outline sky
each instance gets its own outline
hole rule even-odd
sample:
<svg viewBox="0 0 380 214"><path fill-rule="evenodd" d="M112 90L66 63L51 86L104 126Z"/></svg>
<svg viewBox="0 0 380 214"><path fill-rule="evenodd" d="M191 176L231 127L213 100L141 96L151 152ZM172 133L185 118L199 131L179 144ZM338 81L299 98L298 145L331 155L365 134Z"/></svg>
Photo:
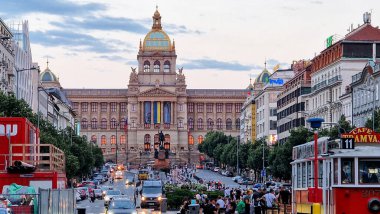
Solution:
<svg viewBox="0 0 380 214"><path fill-rule="evenodd" d="M151 29L152 17L157 5L162 18L163 29L176 44L177 68L183 68L188 88L221 88L242 89L248 86L251 78L253 79L264 69L264 61L270 73L275 65L280 64L280 68L288 68L294 60L311 59L325 48L325 38L335 34L343 37L352 23L355 28L362 23L363 12L372 11L372 25L376 26L380 25L379 15L380 1L376 0L260 0L71 0L0 0L0 17L7 23L17 22L28 19L33 61L38 63L43 71L46 67L46 58L49 57L49 67L59 78L62 88L127 88L131 67L136 67L139 43Z"/></svg>

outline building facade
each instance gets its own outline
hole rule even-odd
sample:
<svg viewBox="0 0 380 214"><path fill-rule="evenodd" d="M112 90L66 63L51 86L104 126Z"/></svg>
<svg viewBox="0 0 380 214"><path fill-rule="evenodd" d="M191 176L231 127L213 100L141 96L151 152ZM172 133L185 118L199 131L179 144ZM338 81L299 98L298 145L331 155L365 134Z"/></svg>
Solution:
<svg viewBox="0 0 380 214"><path fill-rule="evenodd" d="M295 76L284 84L282 92L278 94L277 103L277 126L278 142L282 144L286 142L286 138L290 136L290 130L299 126L305 126L305 102L306 100L305 95L310 93L310 83L311 61L301 60L292 64L292 68L295 72Z"/></svg>
<svg viewBox="0 0 380 214"><path fill-rule="evenodd" d="M248 90L218 89L187 89L183 68L176 70L176 52L174 40L173 43L162 27L160 13L156 10L153 16L153 22L152 29L140 43L137 57L138 67L132 69L129 80L128 89L65 89L68 98L72 101L74 110L77 114L77 120L81 122L81 133L97 142L104 154L111 154L117 151L126 158L128 162L136 161L141 154L153 156L152 151L158 147L158 134L161 130L165 136L165 147L171 150L171 157L184 161L192 160L198 161L196 145L201 143L208 131L222 131L229 135L238 136L240 131L240 112Z"/></svg>
<svg viewBox="0 0 380 214"><path fill-rule="evenodd" d="M375 61L380 52L379 44L377 44L380 40L380 30L370 25L370 19L366 19L362 25L348 33L344 38L329 46L312 60L311 77L311 91L306 104L309 117L316 117L323 118L326 122L333 123L337 123L344 112L342 110L343 105L340 98L346 91L346 87L350 85L352 80L352 76L362 71L363 67L367 64L368 60L374 60Z"/></svg>
<svg viewBox="0 0 380 214"><path fill-rule="evenodd" d="M15 77L14 60L14 56L15 56L11 39L12 39L13 35L11 31L1 18L0 19L0 91L6 94L14 94L15 92Z"/></svg>

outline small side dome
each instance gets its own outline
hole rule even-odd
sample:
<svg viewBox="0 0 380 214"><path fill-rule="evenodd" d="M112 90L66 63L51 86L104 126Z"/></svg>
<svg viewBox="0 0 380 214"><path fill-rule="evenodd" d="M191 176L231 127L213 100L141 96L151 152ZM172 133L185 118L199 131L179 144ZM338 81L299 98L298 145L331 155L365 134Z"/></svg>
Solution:
<svg viewBox="0 0 380 214"><path fill-rule="evenodd" d="M49 68L46 68L40 75L40 81L43 82L58 82L58 80L56 76L51 71Z"/></svg>
<svg viewBox="0 0 380 214"><path fill-rule="evenodd" d="M271 75L267 69L265 68L255 80L255 83L265 83L269 82L270 75Z"/></svg>

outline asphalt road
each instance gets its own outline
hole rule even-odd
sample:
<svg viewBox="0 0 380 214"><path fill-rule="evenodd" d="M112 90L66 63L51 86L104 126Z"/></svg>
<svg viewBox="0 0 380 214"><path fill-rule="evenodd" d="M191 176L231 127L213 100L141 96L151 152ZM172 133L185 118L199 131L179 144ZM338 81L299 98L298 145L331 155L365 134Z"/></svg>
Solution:
<svg viewBox="0 0 380 214"><path fill-rule="evenodd" d="M246 185L240 185L232 181L232 177L227 177L220 174L216 172L214 172L210 170L201 170L197 169L196 174L197 176L201 178L205 181L219 181L223 183L226 187L235 188L239 187L244 188L246 188ZM251 185L247 185L247 187L251 187Z"/></svg>

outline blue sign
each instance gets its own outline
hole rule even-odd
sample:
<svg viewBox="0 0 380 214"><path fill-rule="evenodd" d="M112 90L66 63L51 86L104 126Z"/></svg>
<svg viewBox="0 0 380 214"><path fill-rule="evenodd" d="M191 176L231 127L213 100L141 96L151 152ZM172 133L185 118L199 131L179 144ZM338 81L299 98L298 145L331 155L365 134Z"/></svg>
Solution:
<svg viewBox="0 0 380 214"><path fill-rule="evenodd" d="M269 83L272 84L283 85L284 83L283 79L279 78L277 79L269 79Z"/></svg>
<svg viewBox="0 0 380 214"><path fill-rule="evenodd" d="M266 170L261 170L261 176L264 177L266 176Z"/></svg>

